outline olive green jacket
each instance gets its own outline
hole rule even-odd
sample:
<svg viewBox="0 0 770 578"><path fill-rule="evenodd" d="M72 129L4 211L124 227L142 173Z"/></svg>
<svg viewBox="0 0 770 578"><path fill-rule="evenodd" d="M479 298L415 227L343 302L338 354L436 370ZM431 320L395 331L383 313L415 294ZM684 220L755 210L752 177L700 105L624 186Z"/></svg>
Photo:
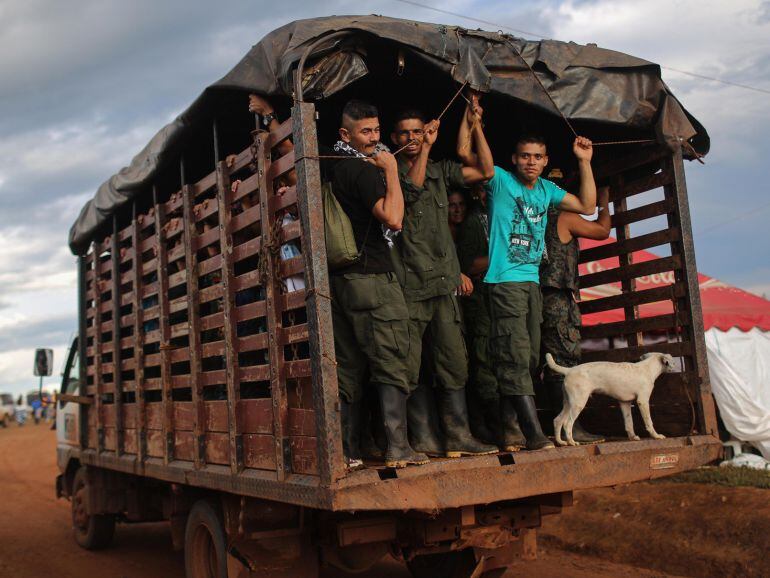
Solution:
<svg viewBox="0 0 770 578"><path fill-rule="evenodd" d="M394 253L394 264L407 301L420 301L440 295L452 295L459 284L460 268L453 240L448 225L448 191L465 187L461 166L458 162L446 160L436 162L428 160L423 188L415 186L407 176L409 165L399 158L398 170L405 201L405 212L401 234L397 238L397 249Z"/></svg>

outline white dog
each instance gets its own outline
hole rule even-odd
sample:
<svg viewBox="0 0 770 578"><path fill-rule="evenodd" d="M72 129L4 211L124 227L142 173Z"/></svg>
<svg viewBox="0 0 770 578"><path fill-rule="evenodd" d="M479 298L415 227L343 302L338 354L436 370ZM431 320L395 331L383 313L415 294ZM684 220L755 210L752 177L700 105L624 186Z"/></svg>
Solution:
<svg viewBox="0 0 770 578"><path fill-rule="evenodd" d="M636 401L647 430L652 438L661 439L666 437L657 433L654 429L650 414L649 401L655 381L660 374L674 370L674 360L671 355L655 352L643 355L640 362L634 363L590 362L570 368L557 365L550 354L546 354L547 364L552 370L565 376L564 385L564 404L561 412L554 420L555 441L560 445L566 444L561 437L561 431L564 427L568 445L579 445L574 440L572 434L573 424L585 406L591 394L595 392L611 396L619 401L629 439L634 440L640 439L634 432L631 410L632 401Z"/></svg>

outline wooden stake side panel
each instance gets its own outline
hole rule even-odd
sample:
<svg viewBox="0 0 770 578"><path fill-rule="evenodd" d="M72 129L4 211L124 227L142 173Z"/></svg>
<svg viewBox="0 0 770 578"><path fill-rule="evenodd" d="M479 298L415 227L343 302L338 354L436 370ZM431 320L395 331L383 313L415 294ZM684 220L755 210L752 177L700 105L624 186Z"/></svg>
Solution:
<svg viewBox="0 0 770 578"><path fill-rule="evenodd" d="M237 155L235 163L223 162L197 182L184 184L176 191L153 190L154 205L116 228L111 236L94 244L85 257L85 394L95 399L87 410L87 446L106 454L122 452L138 459L161 458L167 464L186 460L199 469L210 465L229 465L235 475L251 469L274 471L279 480L295 474L317 475L318 465L306 305L303 249L296 186L284 187L287 174L294 168L294 154L279 155L278 145L293 134L290 119L261 147L260 173L251 173L249 148ZM236 180L242 181L234 192L229 184Z"/></svg>
<svg viewBox="0 0 770 578"><path fill-rule="evenodd" d="M625 158L618 158L597 168L596 175L610 186L614 242L581 251L581 263L588 263L588 272L581 276L582 299L580 307L585 325L591 314L618 310L622 315L623 321L596 325L586 325L581 332L583 339L591 340L590 348L583 351L583 361L638 361L643 353L660 351L681 359L682 372L660 376L650 402L653 421L658 431L668 436L681 436L693 433L709 433L703 415L701 389L709 387L704 373L705 357L699 358L699 341L703 341L702 320L698 294L696 308L687 275L688 267L694 271L693 256L682 249L682 239L691 238L689 217L683 222L678 195L685 194L681 156L662 149L651 149ZM625 437L622 417L616 401L602 396L593 396L581 417L588 428L606 435ZM650 317L640 316L640 306L669 303L670 312ZM649 250L662 256L651 261L635 262L633 253L641 250ZM633 411L636 433L645 431L638 412ZM610 265L597 263L610 258ZM682 177L677 181L676 173L681 171Z"/></svg>

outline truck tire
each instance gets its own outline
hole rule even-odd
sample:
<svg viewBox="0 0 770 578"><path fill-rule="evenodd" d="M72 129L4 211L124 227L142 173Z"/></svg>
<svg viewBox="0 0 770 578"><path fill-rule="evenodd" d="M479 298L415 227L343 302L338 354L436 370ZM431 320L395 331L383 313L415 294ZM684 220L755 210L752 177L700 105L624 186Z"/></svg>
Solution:
<svg viewBox="0 0 770 578"><path fill-rule="evenodd" d="M82 466L76 473L73 481L71 502L73 529L74 538L81 547L88 550L96 550L105 548L110 544L113 538L115 529L115 516L111 514L88 515L87 508L89 489L86 468Z"/></svg>
<svg viewBox="0 0 770 578"><path fill-rule="evenodd" d="M185 532L185 562L186 578L227 578L227 565L226 542L221 513L210 501L201 500L195 503L188 516Z"/></svg>
<svg viewBox="0 0 770 578"><path fill-rule="evenodd" d="M8 428L9 424L9 417L6 413L6 416L5 414L0 422L0 425L4 428Z"/></svg>
<svg viewBox="0 0 770 578"><path fill-rule="evenodd" d="M472 547L464 550L417 556L406 563L413 578L467 578L471 576L476 566L476 561ZM482 572L481 578L501 578L506 571L505 567Z"/></svg>

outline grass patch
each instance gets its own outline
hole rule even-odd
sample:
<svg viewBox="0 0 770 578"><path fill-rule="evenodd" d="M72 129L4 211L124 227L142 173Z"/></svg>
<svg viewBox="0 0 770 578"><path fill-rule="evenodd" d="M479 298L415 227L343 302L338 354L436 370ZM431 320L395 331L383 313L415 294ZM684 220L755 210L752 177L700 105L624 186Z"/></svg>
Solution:
<svg viewBox="0 0 770 578"><path fill-rule="evenodd" d="M770 489L770 472L743 467L720 467L706 466L669 477L663 478L657 481L661 482L665 481L679 483L694 483L711 484L732 487L752 487L764 489Z"/></svg>

